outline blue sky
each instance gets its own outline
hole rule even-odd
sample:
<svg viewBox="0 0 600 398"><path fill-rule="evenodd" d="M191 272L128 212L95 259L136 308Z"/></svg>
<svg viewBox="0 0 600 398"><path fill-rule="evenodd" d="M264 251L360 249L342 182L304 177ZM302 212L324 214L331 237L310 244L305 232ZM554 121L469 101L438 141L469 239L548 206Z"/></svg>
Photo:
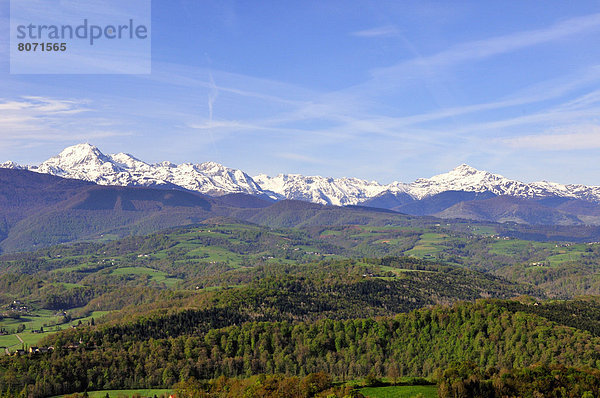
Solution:
<svg viewBox="0 0 600 398"><path fill-rule="evenodd" d="M446 171L462 163L524 181L546 180L600 186L600 6L597 1L479 1L459 2L397 1L304 1L152 0L152 74L143 75L9 75L9 41L0 39L0 161L11 160L21 163L40 163L69 145L82 142L94 143L105 153L128 152L145 161L201 162L211 160L255 174L297 173L338 177L351 176L388 183L395 180L404 182ZM0 24L3 38L9 37L9 0L0 0Z"/></svg>

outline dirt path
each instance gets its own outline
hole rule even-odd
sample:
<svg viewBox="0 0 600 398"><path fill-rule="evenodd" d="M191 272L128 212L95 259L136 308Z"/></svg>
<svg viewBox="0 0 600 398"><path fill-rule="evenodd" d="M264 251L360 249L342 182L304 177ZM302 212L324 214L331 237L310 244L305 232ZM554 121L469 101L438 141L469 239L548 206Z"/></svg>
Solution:
<svg viewBox="0 0 600 398"><path fill-rule="evenodd" d="M23 344L24 342L21 337L17 334L15 335L19 341Z"/></svg>

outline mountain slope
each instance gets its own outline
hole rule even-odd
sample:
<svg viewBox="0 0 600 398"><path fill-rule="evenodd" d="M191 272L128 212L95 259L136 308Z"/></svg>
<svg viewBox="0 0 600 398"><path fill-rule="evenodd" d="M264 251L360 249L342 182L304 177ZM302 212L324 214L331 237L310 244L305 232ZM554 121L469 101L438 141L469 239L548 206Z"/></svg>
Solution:
<svg viewBox="0 0 600 398"><path fill-rule="evenodd" d="M85 239L95 239L104 234L118 236L147 233L169 227L199 222L210 217L228 214L237 208L261 208L270 204L254 196L239 195L234 199L229 198L222 201L195 192L137 187L101 186L85 181L57 177L14 168L10 169L0 169L0 251L16 251Z"/></svg>
<svg viewBox="0 0 600 398"><path fill-rule="evenodd" d="M20 166L12 161L0 164L3 169L25 169L42 173L94 182L102 185L141 186L194 191L213 196L232 194L247 194L270 200L292 199L322 204L343 206L354 205L382 208L419 215L430 215L443 212L450 207L462 202L474 199L484 199L491 195L536 200L542 205L561 211L557 206L566 201L582 201L589 205L571 203L569 209L579 208L582 212L578 222L596 224L600 223L600 186L567 185L547 182L524 183L485 171L481 171L464 164L448 172L428 178L421 178L411 183L394 182L387 185L355 178L334 178L293 174L282 174L272 177L262 174L252 177L240 170L228 168L214 162L175 164L168 162L150 164L124 153L105 155L97 147L87 144L79 144L65 149L58 155L36 166ZM468 215L455 209L444 213L445 217L454 214ZM492 214L500 214L500 211L490 211L486 217ZM532 218L513 217L518 221ZM492 201L486 204L492 205L501 203ZM570 210L564 213L577 214Z"/></svg>
<svg viewBox="0 0 600 398"><path fill-rule="evenodd" d="M360 203L360 205L372 207L376 208L391 209L397 208L403 205L413 202L415 199L407 193L403 192L398 192L394 193L389 191L385 191L377 195Z"/></svg>
<svg viewBox="0 0 600 398"><path fill-rule="evenodd" d="M443 218L461 218L482 221L511 222L523 224L552 225L579 225L583 223L576 215L570 214L541 204L537 201L507 196L501 196L483 200L464 201L456 204L436 214L436 216Z"/></svg>
<svg viewBox="0 0 600 398"><path fill-rule="evenodd" d="M356 209L333 206L326 206L300 201L266 201L256 196L239 193L213 197L185 190L171 190L141 187L105 186L79 180L69 179L17 169L0 169L0 251L10 252L26 250L79 240L115 238L120 236L146 234L165 228L198 223L213 217L233 217L237 219L277 226L364 224L385 220L401 223L406 217L393 212L382 214L367 209Z"/></svg>
<svg viewBox="0 0 600 398"><path fill-rule="evenodd" d="M71 179L65 179L49 175L36 173L15 168L11 169L0 168L0 235L25 215L36 210L64 201L76 195L83 189L93 186L92 183Z"/></svg>
<svg viewBox="0 0 600 398"><path fill-rule="evenodd" d="M488 191L480 192L452 191L445 191L438 194L397 206L391 209L403 213L414 215L429 215L437 213L449 208L459 203L467 201L488 199L495 196L494 194Z"/></svg>

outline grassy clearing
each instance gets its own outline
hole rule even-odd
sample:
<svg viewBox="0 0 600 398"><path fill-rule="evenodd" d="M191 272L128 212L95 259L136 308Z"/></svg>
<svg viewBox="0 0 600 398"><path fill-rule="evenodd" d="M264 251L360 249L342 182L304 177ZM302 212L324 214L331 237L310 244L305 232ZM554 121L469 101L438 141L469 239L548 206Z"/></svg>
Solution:
<svg viewBox="0 0 600 398"><path fill-rule="evenodd" d="M56 311L46 310L37 310L30 314L21 316L19 319L5 318L0 322L0 327L9 331L12 329L16 329L19 325L24 324L27 331L28 330L39 329L45 325L51 325L59 322L62 316L55 316Z"/></svg>
<svg viewBox="0 0 600 398"><path fill-rule="evenodd" d="M389 386L385 387L366 387L359 390L365 397L378 398L410 398L414 397L418 394L422 394L426 398L437 398L437 386Z"/></svg>
<svg viewBox="0 0 600 398"><path fill-rule="evenodd" d="M2 351L4 351L4 348L8 348L11 352L23 347L23 345L28 346L36 346L41 339L47 335L53 332L39 333L33 333L29 331L25 331L17 334L21 339L20 341L16 334L0 336L0 347L2 347Z"/></svg>
<svg viewBox="0 0 600 398"><path fill-rule="evenodd" d="M432 233L423 233L420 238L416 245L411 249L403 253L406 255L422 258L438 255L443 249L443 244L445 240L448 236L446 234Z"/></svg>
<svg viewBox="0 0 600 398"><path fill-rule="evenodd" d="M570 253L566 253L558 254L548 257L547 260L550 266L558 266L564 263L571 262L575 262L581 259L583 253L571 252Z"/></svg>
<svg viewBox="0 0 600 398"><path fill-rule="evenodd" d="M522 253L528 249L529 247L537 249L543 249L545 245L549 248L554 246L546 244L528 241L517 240L515 239L508 240L499 240L496 242L492 243L490 251L492 253L500 255L516 255Z"/></svg>
<svg viewBox="0 0 600 398"><path fill-rule="evenodd" d="M373 243L379 244L398 245L399 245L405 242L406 240L407 239L395 238L385 238L376 241Z"/></svg>
<svg viewBox="0 0 600 398"><path fill-rule="evenodd" d="M0 347L6 347L13 350L19 348L21 348L21 343L15 335L3 335L1 336L0 337Z"/></svg>
<svg viewBox="0 0 600 398"><path fill-rule="evenodd" d="M62 320L62 316L55 316L55 311L45 310L37 310L32 315L24 316L19 319L14 319L6 318L0 322L0 327L5 328L8 332L13 332L19 325L24 324L27 329L17 334L23 342L18 339L15 333L0 336L0 347L5 347L12 351L20 348L24 343L28 346L36 346L44 337L71 326L77 326L80 322L85 323L89 322L93 318L97 319L111 311L94 311L87 317L75 319L66 324L54 325ZM43 333L33 333L32 330L40 330L41 327L45 328Z"/></svg>
<svg viewBox="0 0 600 398"><path fill-rule="evenodd" d="M139 396L144 397L152 397L155 395L158 397L165 396L169 396L173 390L165 389L141 389L137 390L115 390L93 391L87 393L90 398L103 398L107 395L112 398L127 397ZM57 398L64 397L64 395L58 396L52 398Z"/></svg>
<svg viewBox="0 0 600 398"><path fill-rule="evenodd" d="M490 236L496 234L496 230L494 227L488 226L474 226L473 228L472 226L472 231L475 235Z"/></svg>
<svg viewBox="0 0 600 398"><path fill-rule="evenodd" d="M240 263L243 257L224 248L216 246L201 246L193 245L198 248L196 248L188 252L185 256L202 256L204 261L227 262Z"/></svg>
<svg viewBox="0 0 600 398"><path fill-rule="evenodd" d="M38 343L47 333L37 333L27 332L23 332L18 335L20 336L23 341L24 344L29 347L32 346L36 346Z"/></svg>
<svg viewBox="0 0 600 398"><path fill-rule="evenodd" d="M382 271L391 272L395 274L397 276L401 276L403 272L404 273L409 272L418 272L431 273L434 271L420 270L406 269L402 268L398 268L387 266L379 266L379 267Z"/></svg>
<svg viewBox="0 0 600 398"><path fill-rule="evenodd" d="M145 267L124 267L122 268L117 268L110 273L113 275L148 275L151 279L153 281L157 283L163 283L168 286L172 286L181 280L180 279L169 277L169 275L165 272Z"/></svg>
<svg viewBox="0 0 600 398"><path fill-rule="evenodd" d="M96 319L96 320L105 315L111 312L112 311L93 311L89 316L71 321L68 325L77 325L80 320L83 323L89 322L92 318Z"/></svg>
<svg viewBox="0 0 600 398"><path fill-rule="evenodd" d="M322 232L321 231L320 237L325 238L323 237L334 236L343 236L343 232L342 231L332 230L326 230Z"/></svg>
<svg viewBox="0 0 600 398"><path fill-rule="evenodd" d="M409 250L404 252L404 255L422 258L434 256L442 250L437 247L430 245L425 245L417 244L413 248Z"/></svg>
<svg viewBox="0 0 600 398"><path fill-rule="evenodd" d="M490 252L495 254L512 256L521 254L528 251L539 251L547 256L544 261L551 266L558 266L566 263L579 261L586 252L586 245L577 244L575 245L563 246L552 243L547 243L527 241L517 240L502 240L492 243Z"/></svg>
<svg viewBox="0 0 600 398"><path fill-rule="evenodd" d="M580 261L581 259L586 253L587 245L573 245L571 246L554 248L555 254L547 258L549 265L553 266L557 266L561 265L565 263L574 262Z"/></svg>
<svg viewBox="0 0 600 398"><path fill-rule="evenodd" d="M97 243L108 243L108 242L116 240L120 238L120 236L116 234L101 234L99 238L95 239L90 239L89 241Z"/></svg>

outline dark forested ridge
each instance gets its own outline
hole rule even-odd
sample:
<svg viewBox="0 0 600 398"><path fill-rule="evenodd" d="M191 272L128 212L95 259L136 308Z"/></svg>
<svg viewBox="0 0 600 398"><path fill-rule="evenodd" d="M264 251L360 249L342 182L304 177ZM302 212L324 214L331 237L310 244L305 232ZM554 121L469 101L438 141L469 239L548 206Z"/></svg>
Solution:
<svg viewBox="0 0 600 398"><path fill-rule="evenodd" d="M373 374L377 377L409 375L437 376L458 361L474 363L476 368L490 369L494 368L517 369L539 364L597 368L600 364L600 341L588 332L560 325L542 317L518 311L514 312L494 302L482 301L476 304L466 304L417 310L403 315L373 319L335 320L327 319L311 322L241 322L239 318L229 317L232 326L218 328L227 317L214 313L207 313L195 318L187 311L177 315L177 321L160 322L160 318L135 320L129 327L105 326L87 327L55 335L45 341L56 348L52 354L35 356L5 357L0 362L3 373L0 386L5 390L20 391L24 388L35 397L74 391L100 389L169 387L181 380L244 376L255 374L270 373L298 376L321 372L341 381ZM187 333L171 336L148 336L148 330L174 331L187 324L191 328Z"/></svg>

